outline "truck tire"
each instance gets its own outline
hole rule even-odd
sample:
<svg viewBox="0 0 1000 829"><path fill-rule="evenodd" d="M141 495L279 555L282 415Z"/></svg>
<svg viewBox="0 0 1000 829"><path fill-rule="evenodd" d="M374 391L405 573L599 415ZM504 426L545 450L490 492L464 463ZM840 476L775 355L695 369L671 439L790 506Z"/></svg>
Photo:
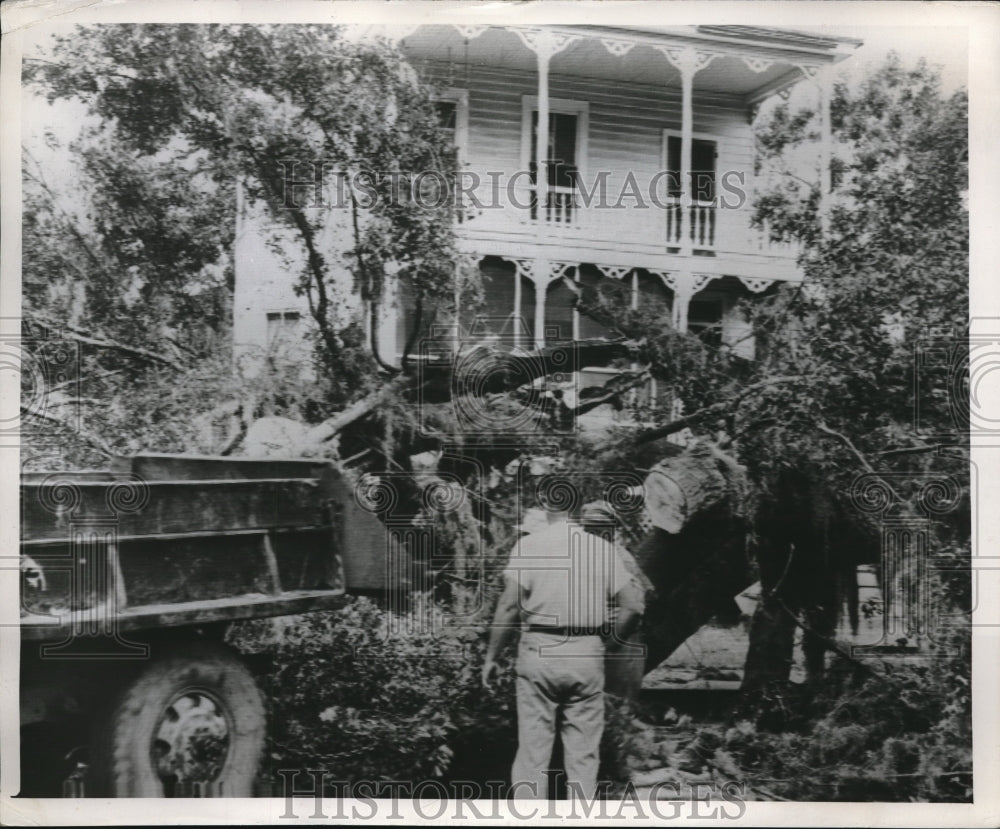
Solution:
<svg viewBox="0 0 1000 829"><path fill-rule="evenodd" d="M253 677L237 656L222 645L194 641L160 655L126 686L94 740L88 794L118 797L192 796L192 783L207 788L200 796L251 797L265 739L266 720L263 699Z"/></svg>

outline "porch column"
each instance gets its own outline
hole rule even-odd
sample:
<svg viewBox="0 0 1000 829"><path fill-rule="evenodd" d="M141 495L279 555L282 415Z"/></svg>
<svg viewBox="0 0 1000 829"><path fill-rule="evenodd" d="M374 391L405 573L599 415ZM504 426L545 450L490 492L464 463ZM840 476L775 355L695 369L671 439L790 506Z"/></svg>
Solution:
<svg viewBox="0 0 1000 829"><path fill-rule="evenodd" d="M536 181L536 195L539 210L537 232L539 239L544 237L544 219L546 207L548 203L547 152L549 137L549 65L552 57L580 39L581 35L572 35L546 27L530 28L512 26L507 28L518 36L527 48L536 54L538 77L538 126L535 145L535 154L537 162Z"/></svg>
<svg viewBox="0 0 1000 829"><path fill-rule="evenodd" d="M677 275L675 283L672 307L672 324L676 331L684 332L688 331L688 309L694 293L691 274L682 272Z"/></svg>
<svg viewBox="0 0 1000 829"><path fill-rule="evenodd" d="M534 331L535 347L541 349L545 344L545 312L546 296L551 268L551 263L544 259L535 259L533 270L533 279L535 287L535 320Z"/></svg>
<svg viewBox="0 0 1000 829"><path fill-rule="evenodd" d="M830 114L830 73L829 69L818 70L817 77L817 82L819 89L821 133L820 146L821 168L820 191L820 203L819 207L821 226L824 235L829 231L829 225L830 197L832 190L831 158L832 154L832 132Z"/></svg>
<svg viewBox="0 0 1000 829"><path fill-rule="evenodd" d="M516 349L521 346L520 337L521 331L520 326L522 319L522 294L521 281L522 277L520 268L516 266L514 277L514 320L512 336L513 345Z"/></svg>
<svg viewBox="0 0 1000 829"><path fill-rule="evenodd" d="M575 342L580 339L580 313L574 301L572 316L572 337ZM579 266L574 268L574 281L577 286L577 296L579 297L580 270Z"/></svg>
<svg viewBox="0 0 1000 829"><path fill-rule="evenodd" d="M549 66L554 50L551 32L544 30L539 33L536 52L538 73L538 119L535 152L537 162L536 175L536 194L538 209L536 232L540 238L544 236L544 224L548 202L547 155L549 140Z"/></svg>
<svg viewBox="0 0 1000 829"><path fill-rule="evenodd" d="M719 53L699 50L691 46L680 47L674 46L657 47L672 65L680 72L682 95L681 130L680 189L680 253L684 256L690 256L692 251L691 224L692 212L691 159L693 143L693 84L695 74L710 63Z"/></svg>
<svg viewBox="0 0 1000 829"><path fill-rule="evenodd" d="M534 327L534 347L541 348L544 344L544 332L546 291L550 278L552 263L547 260L539 258L531 259L513 259L515 266L515 312L520 317L522 300L521 279L525 278L530 280L534 286L535 292ZM515 333L514 346L520 346L519 330L515 325Z"/></svg>
<svg viewBox="0 0 1000 829"><path fill-rule="evenodd" d="M716 277L710 274L692 272L690 266L686 266L671 279L670 283L673 289L672 323L676 330L683 332L688 331L688 312L690 303L693 297Z"/></svg>
<svg viewBox="0 0 1000 829"><path fill-rule="evenodd" d="M453 355L457 355L461 348L462 339L462 335L460 315L462 292L461 288L462 274L462 265L461 261L456 261L453 271L453 293L454 315L454 325L452 337L452 341Z"/></svg>
<svg viewBox="0 0 1000 829"><path fill-rule="evenodd" d="M691 236L691 217L693 211L691 181L691 160L693 145L693 83L697 60L694 50L685 49L678 66L681 72L682 100L681 149L680 172L681 209L680 222L680 253L684 256L690 256L692 251Z"/></svg>
<svg viewBox="0 0 1000 829"><path fill-rule="evenodd" d="M401 306L398 278L394 273L385 282L382 299L377 308L377 319L373 322L377 329L377 339L372 341L373 350L377 342L379 354L375 355L385 362L396 365L401 344L397 343L397 320L406 313Z"/></svg>

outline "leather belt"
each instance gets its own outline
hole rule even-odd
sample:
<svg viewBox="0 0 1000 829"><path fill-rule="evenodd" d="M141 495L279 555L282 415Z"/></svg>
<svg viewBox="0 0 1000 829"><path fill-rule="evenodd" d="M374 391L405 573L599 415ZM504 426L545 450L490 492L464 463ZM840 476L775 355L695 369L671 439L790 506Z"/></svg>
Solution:
<svg viewBox="0 0 1000 829"><path fill-rule="evenodd" d="M564 627L530 624L526 627L528 632L541 633L565 637L602 636L608 634L608 628L594 627Z"/></svg>

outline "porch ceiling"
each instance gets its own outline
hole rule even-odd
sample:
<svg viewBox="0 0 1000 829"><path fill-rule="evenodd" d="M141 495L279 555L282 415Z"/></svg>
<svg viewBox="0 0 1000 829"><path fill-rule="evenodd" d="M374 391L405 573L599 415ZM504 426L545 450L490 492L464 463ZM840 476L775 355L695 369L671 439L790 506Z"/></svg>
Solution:
<svg viewBox="0 0 1000 829"><path fill-rule="evenodd" d="M632 84L680 86L680 73L653 44L658 39L664 44L683 46L691 43L715 52L732 51L736 53L717 56L694 76L694 90L754 99L763 89L772 90L803 77L796 67L800 63L820 64L831 60L827 55L792 53L778 49L693 41L686 37L690 33L678 31L674 42L649 33L611 33L582 28L563 27L559 31L584 35L551 58L551 73L594 79L609 84ZM403 50L419 60L448 61L459 67L467 64L530 72L536 71L536 57L515 32L507 28L491 27L468 39L452 25L428 25L411 32L402 41ZM624 55L614 55L602 42L602 38L636 42Z"/></svg>

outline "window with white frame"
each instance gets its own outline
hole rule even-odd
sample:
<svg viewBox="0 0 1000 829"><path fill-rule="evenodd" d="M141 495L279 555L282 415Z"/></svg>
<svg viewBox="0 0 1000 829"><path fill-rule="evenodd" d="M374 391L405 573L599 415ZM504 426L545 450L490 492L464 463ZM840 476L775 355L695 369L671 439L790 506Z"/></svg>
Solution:
<svg viewBox="0 0 1000 829"><path fill-rule="evenodd" d="M456 170L462 170L467 163L468 125L468 91L461 89L449 89L439 93L434 102L438 118L439 127L447 134L456 150ZM465 206L457 202L455 220L460 223L465 219ZM461 198L460 191L456 195L456 199Z"/></svg>
<svg viewBox="0 0 1000 829"><path fill-rule="evenodd" d="M438 117L439 126L448 134L457 150L459 166L464 166L467 162L468 126L468 91L463 89L450 88L443 91L436 96L434 103Z"/></svg>
<svg viewBox="0 0 1000 829"><path fill-rule="evenodd" d="M716 137L705 134L695 134L692 138L691 155L689 160L690 182L690 197L689 214L691 243L698 248L712 248L715 243L716 224L715 203L717 191L718 145ZM666 196L672 202L666 211L668 244L681 244L681 178L682 134L673 130L665 130L663 136L662 161L666 174Z"/></svg>
<svg viewBox="0 0 1000 829"><path fill-rule="evenodd" d="M266 312L266 344L269 350L281 349L285 350L290 346L294 347L298 345L303 337L301 329L302 319L301 313L296 310L279 310Z"/></svg>
<svg viewBox="0 0 1000 829"><path fill-rule="evenodd" d="M589 125L589 108L586 102L564 99L550 99L549 104L547 152L544 161L547 169L548 205L543 214L547 221L558 223L571 222L575 217L578 179L586 180L587 156L587 141ZM532 219L538 218L537 194L537 172L538 100L536 96L523 96L522 113L522 169L530 173L532 191L530 204Z"/></svg>

